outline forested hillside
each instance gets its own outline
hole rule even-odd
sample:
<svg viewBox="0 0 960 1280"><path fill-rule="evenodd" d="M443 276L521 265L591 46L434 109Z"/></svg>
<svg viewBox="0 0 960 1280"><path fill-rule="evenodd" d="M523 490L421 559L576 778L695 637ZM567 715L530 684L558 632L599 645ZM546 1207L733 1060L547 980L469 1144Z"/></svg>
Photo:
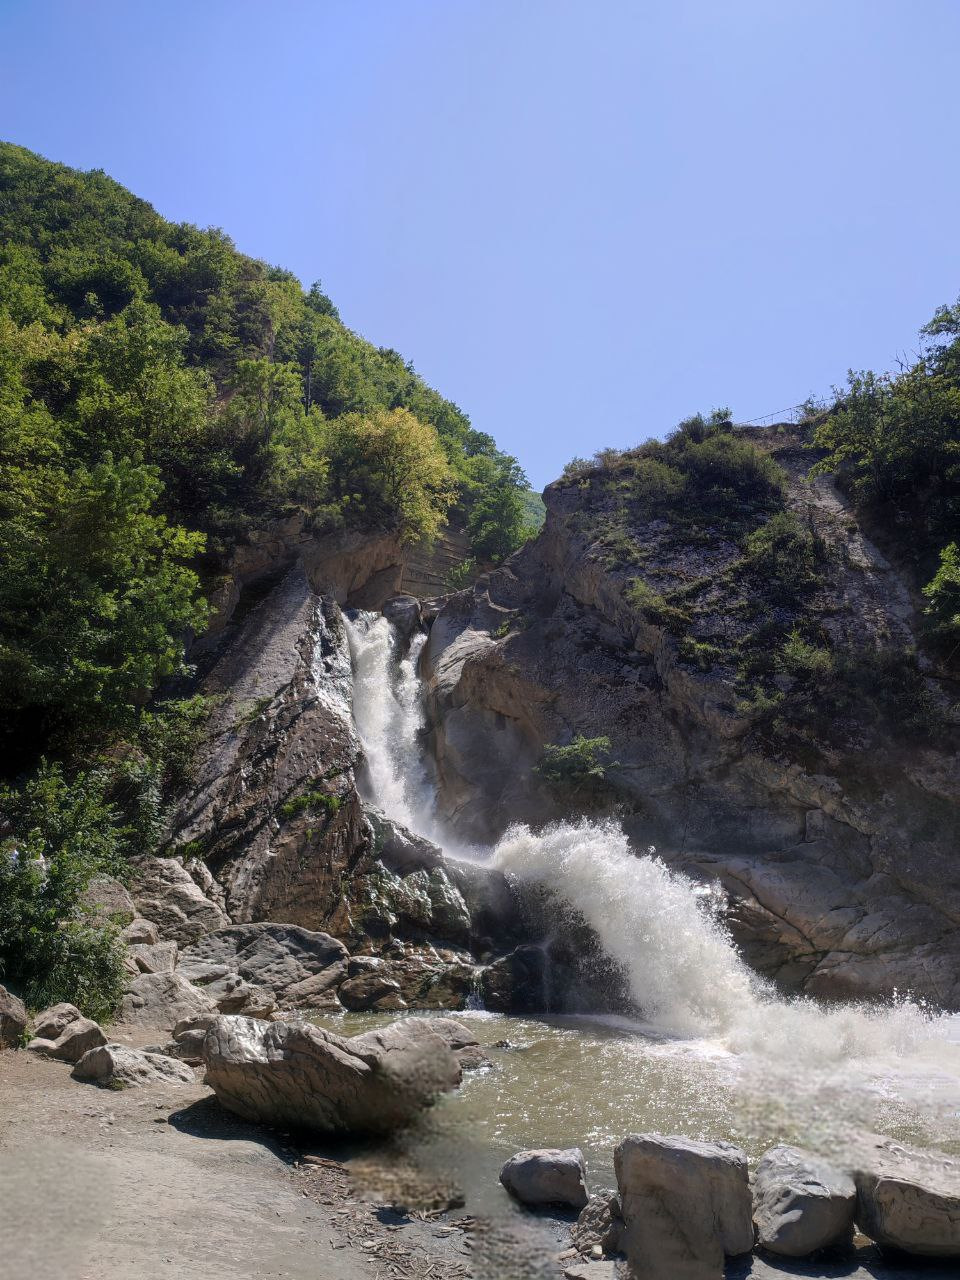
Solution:
<svg viewBox="0 0 960 1280"><path fill-rule="evenodd" d="M0 836L22 853L0 864L0 975L53 973L79 964L70 948L102 945L77 917L74 941L56 927L71 918L86 880L99 867L117 867L127 849L149 847L161 830L164 802L188 764L191 740L201 732L206 709L199 699L154 702L155 692L183 669L185 643L206 624L209 592L234 545L286 514L301 512L319 537L341 528L390 529L409 539L430 538L455 509L478 560L501 560L527 536L527 483L521 469L454 405L428 386L396 351L373 347L346 328L317 284L307 293L291 273L244 256L220 230L171 223L101 172L80 173L9 144L0 144L0 778L6 779ZM49 998L78 988L73 978L53 981ZM43 877L43 858L63 874Z"/></svg>

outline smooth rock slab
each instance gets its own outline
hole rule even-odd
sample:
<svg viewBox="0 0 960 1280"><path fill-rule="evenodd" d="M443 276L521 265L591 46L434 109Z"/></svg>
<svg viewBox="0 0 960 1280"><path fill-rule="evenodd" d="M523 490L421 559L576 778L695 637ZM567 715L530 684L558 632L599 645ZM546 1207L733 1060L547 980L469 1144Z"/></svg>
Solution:
<svg viewBox="0 0 960 1280"><path fill-rule="evenodd" d="M857 1188L851 1176L812 1153L786 1145L780 1145L765 1153L756 1167L754 1182L754 1218L758 1233L758 1243L767 1250L786 1257L805 1257L820 1249L848 1242L853 1230Z"/></svg>
<svg viewBox="0 0 960 1280"><path fill-rule="evenodd" d="M106 1087L138 1087L154 1083L169 1084L195 1083L196 1078L192 1069L184 1063L159 1053L135 1049L115 1043L91 1049L76 1063L71 1074L77 1080L94 1083Z"/></svg>
<svg viewBox="0 0 960 1280"><path fill-rule="evenodd" d="M107 1037L97 1023L84 1017L78 1017L66 1025L58 1038L54 1040L35 1038L28 1043L27 1048L48 1057L74 1063L78 1062L88 1051L107 1044Z"/></svg>
<svg viewBox="0 0 960 1280"><path fill-rule="evenodd" d="M585 1164L580 1148L562 1149L533 1149L519 1152L504 1164L499 1175L501 1183L515 1198L528 1205L563 1205L581 1210L588 1202Z"/></svg>
<svg viewBox="0 0 960 1280"><path fill-rule="evenodd" d="M615 1164L624 1224L623 1246L632 1265L639 1269L645 1280L722 1280L725 1257L748 1253L754 1245L752 1206L746 1154L732 1144L699 1142L680 1137L645 1134L626 1137L615 1150Z"/></svg>
<svg viewBox="0 0 960 1280"><path fill-rule="evenodd" d="M457 1088L462 1077L461 1065L445 1040L431 1029L430 1019L408 1018L380 1029L347 1039L307 1023L278 1022L266 1023L243 1017L223 1015L212 1024L205 1039L203 1054L207 1070L206 1080L223 1106L247 1119L267 1124L309 1128L330 1134L387 1133L407 1125L442 1092Z"/></svg>

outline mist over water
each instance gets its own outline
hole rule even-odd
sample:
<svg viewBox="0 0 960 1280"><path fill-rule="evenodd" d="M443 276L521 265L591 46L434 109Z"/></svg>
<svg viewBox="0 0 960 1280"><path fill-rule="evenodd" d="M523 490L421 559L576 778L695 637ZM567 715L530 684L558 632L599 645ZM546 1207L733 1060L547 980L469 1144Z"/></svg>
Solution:
<svg viewBox="0 0 960 1280"><path fill-rule="evenodd" d="M511 827L492 851L473 853L517 881L539 886L555 900L559 929L565 913L581 916L594 929L606 954L623 967L647 1034L659 1037L663 1051L736 1055L738 1073L748 1073L764 1090L788 1075L796 1089L804 1077L819 1089L864 1087L881 1090L900 1087L960 1102L960 1021L904 1000L883 1005L860 1004L826 1005L807 998L785 998L749 969L740 958L720 915L718 898L651 854L637 854L617 822L585 820L555 824L537 833L522 825ZM365 794L390 817L453 852L435 812L435 794L418 739L424 722L417 664L426 636L417 632L405 653L391 624L380 614L360 613L346 623L354 670L354 716L366 755Z"/></svg>

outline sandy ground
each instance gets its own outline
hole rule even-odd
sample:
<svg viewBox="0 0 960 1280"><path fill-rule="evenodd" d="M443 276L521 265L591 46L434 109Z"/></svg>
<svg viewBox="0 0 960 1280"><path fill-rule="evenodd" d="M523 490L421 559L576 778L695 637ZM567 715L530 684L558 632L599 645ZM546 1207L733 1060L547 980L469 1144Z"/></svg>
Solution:
<svg viewBox="0 0 960 1280"><path fill-rule="evenodd" d="M335 1152L242 1122L223 1112L205 1085L153 1086L116 1092L72 1081L69 1066L22 1051L0 1053L0 1276L36 1280L270 1280L520 1280L561 1277L572 1260L559 1260L569 1243L566 1223L523 1214L496 1226L470 1219L468 1209L401 1214L364 1198L364 1159L342 1163ZM897 1267L865 1249L856 1260L784 1268L758 1258L729 1266L728 1280L785 1280L788 1276L834 1280L958 1280L958 1267ZM607 1266L589 1269L607 1280Z"/></svg>

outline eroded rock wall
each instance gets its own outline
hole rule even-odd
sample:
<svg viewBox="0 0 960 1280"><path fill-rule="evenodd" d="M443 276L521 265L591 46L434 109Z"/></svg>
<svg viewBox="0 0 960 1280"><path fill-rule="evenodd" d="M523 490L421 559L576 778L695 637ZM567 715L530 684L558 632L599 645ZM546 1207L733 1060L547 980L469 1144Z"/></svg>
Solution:
<svg viewBox="0 0 960 1280"><path fill-rule="evenodd" d="M624 593L631 573L612 557L601 533L615 519L616 495L561 482L547 489L547 524L540 537L476 586L449 599L433 626L423 661L441 810L465 838L489 842L516 819L536 823L566 815L577 806L545 787L534 771L546 744L607 735L612 743L610 810L618 813L640 850L653 843L662 857L695 876L719 882L729 895L729 923L748 961L788 987L825 995L871 996L906 990L953 1008L960 1005L960 773L954 751L902 740L894 723L883 740L840 749L807 740L802 754L770 746L737 695L734 672L721 662L706 672L682 657L679 638L629 606ZM862 531L829 479L806 483L809 458L795 432L769 433L768 446L791 477L788 504L827 547L829 568L810 606L832 644L912 644L915 615L907 587ZM687 541L661 520L628 532L642 550L643 574L665 587L689 586L699 594L690 637L697 642L732 640L743 634L747 584L738 580L739 545L722 531ZM932 697L944 705L944 692L931 683Z"/></svg>

